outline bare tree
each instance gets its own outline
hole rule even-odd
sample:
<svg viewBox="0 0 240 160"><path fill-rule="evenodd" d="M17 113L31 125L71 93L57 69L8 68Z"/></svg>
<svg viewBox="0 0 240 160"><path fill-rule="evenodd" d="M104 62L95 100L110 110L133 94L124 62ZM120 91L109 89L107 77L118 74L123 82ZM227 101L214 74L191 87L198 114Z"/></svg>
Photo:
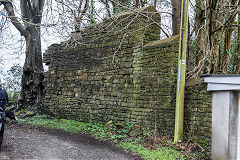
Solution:
<svg viewBox="0 0 240 160"><path fill-rule="evenodd" d="M40 35L41 31L40 26L41 28L42 15L44 4L44 0L20 0L21 16L20 18L16 16L13 2L9 0L0 0L1 4L5 6L4 7L7 12L8 17L16 28L25 39L26 43L26 56L24 65L23 69L22 84L21 99L28 104L29 103L38 103L41 99L43 92L43 86L42 82L43 78L43 67L42 60L41 43L41 39Z"/></svg>
<svg viewBox="0 0 240 160"><path fill-rule="evenodd" d="M83 18L86 14L89 7L89 0L85 0L85 4L84 5L84 0L80 0L80 1L79 5L77 9L77 13L75 15L75 29L76 31L80 31L80 29Z"/></svg>
<svg viewBox="0 0 240 160"><path fill-rule="evenodd" d="M196 12L195 23L195 42L197 46L196 49L196 68L197 73L214 73L221 74L238 73L239 59L237 55L239 53L239 49L238 42L239 44L238 36L232 36L234 35L238 35L239 24L236 20L238 15L239 9L239 0L196 0L196 7L195 14ZM233 41L237 42L236 45L232 43ZM235 54L233 51L235 48Z"/></svg>

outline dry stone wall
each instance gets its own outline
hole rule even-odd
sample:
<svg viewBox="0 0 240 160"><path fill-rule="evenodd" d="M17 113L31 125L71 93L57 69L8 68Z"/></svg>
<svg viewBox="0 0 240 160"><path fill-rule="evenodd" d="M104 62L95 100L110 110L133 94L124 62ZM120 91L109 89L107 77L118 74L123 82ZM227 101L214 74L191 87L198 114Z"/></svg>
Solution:
<svg viewBox="0 0 240 160"><path fill-rule="evenodd" d="M44 108L53 114L58 117L71 119L88 122L107 122L111 121L116 125L123 125L129 122L134 125L136 130L143 128L141 127L157 128L161 133L173 136L174 132L175 104L175 97L178 55L178 36L172 37L159 41L160 31L158 24L160 24L160 16L152 7L148 7L132 12L123 13L103 23L83 29L81 32L74 33L71 39L63 43L50 46L44 55L44 61L49 67L49 71L45 73L45 89ZM211 122L211 106L209 97L209 93L205 93L199 85L193 85L186 88L186 95L185 124L184 133L187 138L191 137L197 140L206 147L210 144Z"/></svg>
<svg viewBox="0 0 240 160"><path fill-rule="evenodd" d="M188 140L196 141L200 144L202 148L208 152L208 157L211 151L211 135L212 123L211 125L212 119L212 102L211 104L212 98L211 93L207 91L207 89L206 84L203 84L202 80L197 83L193 84L189 81L187 81L187 85L185 93L185 100L184 121L184 129L185 139L190 139Z"/></svg>

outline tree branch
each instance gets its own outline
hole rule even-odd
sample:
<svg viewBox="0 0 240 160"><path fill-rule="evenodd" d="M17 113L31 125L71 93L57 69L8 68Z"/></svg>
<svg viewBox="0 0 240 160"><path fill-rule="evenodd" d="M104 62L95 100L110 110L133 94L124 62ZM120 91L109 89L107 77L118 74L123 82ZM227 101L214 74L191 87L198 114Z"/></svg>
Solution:
<svg viewBox="0 0 240 160"><path fill-rule="evenodd" d="M10 19L12 23L18 30L21 34L22 35L26 38L27 38L27 32L25 28L20 22L15 15L12 3L9 1L5 3L3 3L3 4L8 14L8 16ZM0 2L4 2L4 0L0 0Z"/></svg>
<svg viewBox="0 0 240 160"><path fill-rule="evenodd" d="M82 0L80 3L78 9L78 15L75 19L75 24L76 22L75 27L75 28L78 32L80 29L80 28L82 20L86 13L89 7L89 0L86 0L85 3L84 7L82 11L81 10Z"/></svg>
<svg viewBox="0 0 240 160"><path fill-rule="evenodd" d="M83 0L80 0L80 2L77 10L78 12L76 13L78 13L77 17L80 17L81 13L81 11Z"/></svg>
<svg viewBox="0 0 240 160"><path fill-rule="evenodd" d="M234 14L231 14L227 21L223 24L220 24L222 25L211 33L212 34L213 34L220 30L224 27L228 26L228 25L235 17L237 13L236 11Z"/></svg>

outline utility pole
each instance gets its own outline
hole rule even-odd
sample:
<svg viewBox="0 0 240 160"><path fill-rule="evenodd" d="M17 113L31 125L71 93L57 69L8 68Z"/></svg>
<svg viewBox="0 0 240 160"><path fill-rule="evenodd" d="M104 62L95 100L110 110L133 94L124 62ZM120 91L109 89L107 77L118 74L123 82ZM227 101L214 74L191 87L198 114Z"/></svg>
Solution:
<svg viewBox="0 0 240 160"><path fill-rule="evenodd" d="M181 22L180 31L179 48L178 67L177 89L176 98L176 104L175 123L174 142L175 143L181 142L183 137L183 131L184 111L184 100L185 84L186 64L187 41L188 27L188 6L189 0L182 0L181 11Z"/></svg>

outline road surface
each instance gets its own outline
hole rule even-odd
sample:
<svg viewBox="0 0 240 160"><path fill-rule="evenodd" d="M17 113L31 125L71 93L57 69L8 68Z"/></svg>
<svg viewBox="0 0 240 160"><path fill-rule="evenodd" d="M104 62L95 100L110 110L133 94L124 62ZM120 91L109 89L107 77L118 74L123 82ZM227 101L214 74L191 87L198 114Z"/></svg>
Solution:
<svg viewBox="0 0 240 160"><path fill-rule="evenodd" d="M140 160L140 158L124 152L120 149L111 145L111 144L105 142L101 142L90 137L90 136L78 133L71 133L58 130L54 129L48 129L41 127L36 127L15 123L8 123L5 125L4 142L3 140L2 150L0 153L0 160Z"/></svg>

